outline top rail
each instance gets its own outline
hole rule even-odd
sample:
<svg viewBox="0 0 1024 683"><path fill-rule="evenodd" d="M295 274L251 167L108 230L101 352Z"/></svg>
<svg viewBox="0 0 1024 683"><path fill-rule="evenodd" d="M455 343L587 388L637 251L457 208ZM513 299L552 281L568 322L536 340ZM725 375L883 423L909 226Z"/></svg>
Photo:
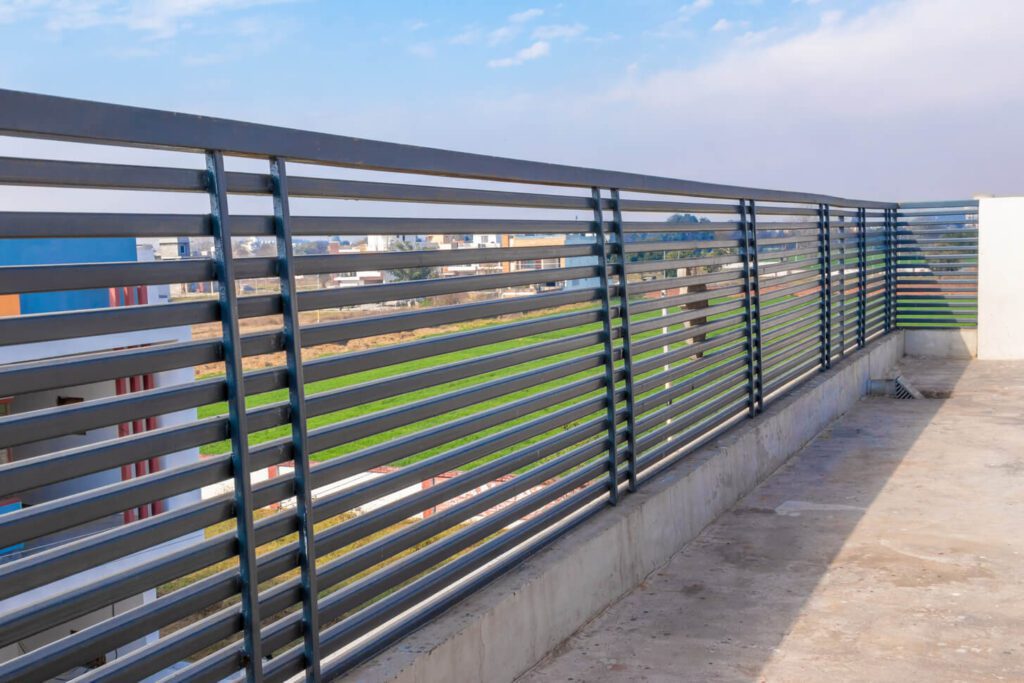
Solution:
<svg viewBox="0 0 1024 683"><path fill-rule="evenodd" d="M979 200L975 199L968 199L966 200L951 200L937 201L915 202L902 202L898 205L900 209L929 209L934 208L938 209L945 208L977 208L979 205Z"/></svg>
<svg viewBox="0 0 1024 683"><path fill-rule="evenodd" d="M897 208L895 203L857 200L810 193L790 192L683 180L665 177L522 160L356 138L253 123L0 89L0 132L10 135L94 143L192 151L220 150L229 154L264 158L275 156L297 161L373 170L558 186L615 188L619 190L716 198L816 204L870 208Z"/></svg>

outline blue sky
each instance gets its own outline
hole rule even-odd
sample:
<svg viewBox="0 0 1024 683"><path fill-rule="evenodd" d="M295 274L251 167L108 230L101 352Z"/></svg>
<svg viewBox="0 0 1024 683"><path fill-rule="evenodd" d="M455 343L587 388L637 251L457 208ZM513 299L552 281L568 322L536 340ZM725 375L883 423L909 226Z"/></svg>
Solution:
<svg viewBox="0 0 1024 683"><path fill-rule="evenodd" d="M0 0L0 85L8 88L229 117L397 141L726 182L899 198L1020 192L1024 116L1023 49L1013 27L1024 22L1024 4L1016 0L690 0L600 0L568 2L319 2L312 0Z"/></svg>

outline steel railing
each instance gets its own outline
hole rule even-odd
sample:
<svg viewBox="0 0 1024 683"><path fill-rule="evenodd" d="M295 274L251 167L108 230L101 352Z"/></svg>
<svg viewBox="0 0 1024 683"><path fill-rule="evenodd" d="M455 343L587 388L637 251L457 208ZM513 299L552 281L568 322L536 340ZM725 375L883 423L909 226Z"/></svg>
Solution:
<svg viewBox="0 0 1024 683"><path fill-rule="evenodd" d="M898 322L901 327L976 327L978 306L978 200L902 204L898 216L894 254L898 264Z"/></svg>
<svg viewBox="0 0 1024 683"><path fill-rule="evenodd" d="M95 148L69 145L62 159L1 158L0 184L81 191L133 190L135 199L112 201L115 206L165 206L170 192L209 199L209 212L0 211L0 240L60 239L65 246L101 239L189 238L211 244L209 255L147 262L47 262L0 267L0 295L215 282L217 294L144 305L56 310L0 318L0 359L24 358L0 367L0 395L13 397L14 413L0 419L0 443L14 454L0 475L0 499L21 496L23 508L0 516L0 548L10 548L0 570L0 651L19 654L0 664L0 680L42 680L71 671L84 680L138 680L162 671L170 680L215 680L243 673L251 680L335 677L454 603L562 532L618 499L734 423L763 410L779 393L911 318L924 229L896 204L720 185L482 156L0 90L0 133L111 146L187 152L166 163L141 166L80 159ZM346 253L296 254L301 238L329 236L353 239L437 235L444 249L418 244ZM154 386L122 395L102 392L121 378L144 374L165 378ZM381 281L343 288L322 286L334 273L377 273ZM272 254L242 256L239 238L262 239ZM54 392L91 387L85 400L52 405ZM231 210L251 195L272 201L251 214ZM443 236L491 235L477 249ZM154 429L104 431L158 416ZM168 329L194 329L208 336L165 338ZM269 293L247 292L246 282L275 282ZM122 512L148 509L160 513L124 522ZM92 481L127 467L139 475ZM327 310L333 318L315 323L308 316ZM140 473L130 465L162 462Z"/></svg>

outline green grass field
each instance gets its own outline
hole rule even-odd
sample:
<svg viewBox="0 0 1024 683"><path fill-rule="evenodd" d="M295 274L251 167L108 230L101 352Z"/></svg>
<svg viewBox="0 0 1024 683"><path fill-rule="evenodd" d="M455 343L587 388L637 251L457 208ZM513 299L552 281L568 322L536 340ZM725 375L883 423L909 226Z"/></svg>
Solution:
<svg viewBox="0 0 1024 683"><path fill-rule="evenodd" d="M333 378L306 385L307 397L371 382L385 381L407 373L474 359L600 329L600 324L587 325L415 360ZM309 418L308 425L310 431L468 388L516 374L525 373L602 350L601 344L586 348L551 356L436 386L419 389L345 409ZM590 370L526 388L512 393L344 443L313 454L313 459L321 461L347 455L453 421L480 413L588 377L600 376L604 371L601 366ZM393 464L404 465L430 457L539 416L531 413L505 423L418 453ZM287 390L281 390L247 397L248 409L288 400ZM256 445L288 436L291 427L283 425L250 435L250 445ZM445 332L477 330L509 323L505 320L483 320L452 326ZM198 417L206 418L226 413L226 403L201 406ZM230 449L229 441L204 445L202 454L224 453ZM598 394L601 390L546 409L551 412ZM633 316L634 321L656 318L661 312L656 310ZM793 298L792 294L763 300L762 305L766 306ZM551 310L518 316L517 321L551 315ZM583 311L592 305L562 307L558 312ZM711 332L709 338L730 332L742 324ZM523 440L518 447L544 439L550 433ZM635 340L659 334L661 330L655 329L641 335L634 335ZM726 297L708 301L710 307L736 298ZM505 454L508 449L478 461L485 462ZM785 315L787 307L771 312L771 317ZM663 352L660 346L644 355L650 356ZM740 354L732 354L719 362L724 364ZM686 346L686 342L671 345L671 349ZM709 322L718 319L721 315L709 315ZM937 315L941 309L933 310L928 311ZM872 254L868 260L879 258ZM952 309L942 312L948 315Z"/></svg>
<svg viewBox="0 0 1024 683"><path fill-rule="evenodd" d="M397 376L406 373L520 348L530 344L553 340L600 329L599 323L587 326L571 328L408 362L334 378L306 385L307 396ZM421 389L346 409L310 418L308 426L310 430L385 410L512 375L525 372L602 350L600 344L591 347L556 355L433 387ZM593 369L515 392L347 443L314 454L314 460L325 460L348 454L460 418L476 414L583 378L603 375L603 367ZM535 417L529 415L419 453L395 464L401 465L426 458ZM246 398L249 408L287 400L287 390L280 390ZM250 435L252 445L288 436L290 428L287 424ZM202 418L226 414L226 403L219 403L201 407L198 414ZM223 453L229 449L229 442L223 441L203 446L203 454ZM501 324L490 320L458 326L462 330L480 329ZM549 413L586 398L578 397L569 402L544 409ZM633 317L640 320L658 316L660 312L656 311ZM523 320L550 314L549 310L530 316L522 315ZM519 446L543 439L543 435L523 441ZM637 337L641 338L660 333L655 330ZM482 462L498 457L504 451L485 458ZM735 328L731 327L711 334L721 334ZM728 300L712 300L712 305ZM577 306L576 310L584 310L586 306ZM662 352L660 347L651 354Z"/></svg>

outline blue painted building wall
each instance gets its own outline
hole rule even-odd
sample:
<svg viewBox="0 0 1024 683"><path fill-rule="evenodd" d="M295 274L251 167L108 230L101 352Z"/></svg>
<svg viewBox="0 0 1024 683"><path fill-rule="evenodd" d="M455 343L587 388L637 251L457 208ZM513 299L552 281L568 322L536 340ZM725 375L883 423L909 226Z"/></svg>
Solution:
<svg viewBox="0 0 1024 683"><path fill-rule="evenodd" d="M0 240L0 266L78 263L122 262L137 260L136 243L135 238L94 238L90 239L44 239ZM20 294L20 314L28 314L107 307L109 303L108 289L98 289Z"/></svg>

